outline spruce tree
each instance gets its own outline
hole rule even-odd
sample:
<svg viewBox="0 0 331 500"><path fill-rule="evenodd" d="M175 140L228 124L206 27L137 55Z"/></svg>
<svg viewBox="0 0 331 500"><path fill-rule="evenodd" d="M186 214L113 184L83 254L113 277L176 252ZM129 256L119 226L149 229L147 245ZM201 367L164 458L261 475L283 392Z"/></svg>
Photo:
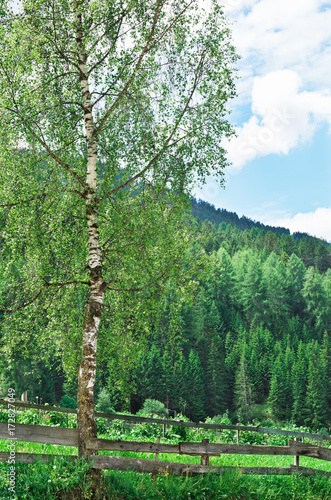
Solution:
<svg viewBox="0 0 331 500"><path fill-rule="evenodd" d="M204 376L201 364L198 355L193 348L190 352L186 372L186 394L188 406L187 410L188 412L188 416L194 421L201 421L205 416L204 406L205 401L204 384L203 382Z"/></svg>
<svg viewBox="0 0 331 500"><path fill-rule="evenodd" d="M306 406L307 378L307 362L305 350L302 340L299 344L298 348L296 361L294 363L292 372L293 388L293 402L292 417L294 422L298 425L305 425L306 410Z"/></svg>
<svg viewBox="0 0 331 500"><path fill-rule="evenodd" d="M163 402L165 398L163 379L163 369L159 351L155 345L152 345L150 349L142 354L139 361L139 365L137 371L137 392L141 404L147 399L156 399Z"/></svg>
<svg viewBox="0 0 331 500"><path fill-rule="evenodd" d="M239 366L236 373L235 386L235 404L238 411L238 415L243 417L245 423L246 421L247 423L252 405L255 400L254 388L249 376L249 370L247 360L247 346L245 342L242 347L242 351L240 359Z"/></svg>
<svg viewBox="0 0 331 500"><path fill-rule="evenodd" d="M307 421L315 430L326 425L327 415L327 389L325 385L326 375L326 368L323 362L319 347L317 341L312 341L309 351L309 359L308 380L306 401L307 415Z"/></svg>
<svg viewBox="0 0 331 500"><path fill-rule="evenodd" d="M212 341L209 348L206 378L206 411L209 416L214 416L223 413L226 409L226 391L227 387L226 382L226 377L224 363L224 354L220 337L216 336Z"/></svg>
<svg viewBox="0 0 331 500"><path fill-rule="evenodd" d="M292 397L292 388L289 384L289 380L282 354L279 354L276 359L273 367L268 401L272 411L272 415L279 420L287 420L291 418L292 409L290 404Z"/></svg>
<svg viewBox="0 0 331 500"><path fill-rule="evenodd" d="M253 255L249 260L247 265L247 269L241 284L241 288L240 301L243 307L244 313L245 311L247 321L250 323L253 321L259 322L262 316L262 272L261 265Z"/></svg>
<svg viewBox="0 0 331 500"><path fill-rule="evenodd" d="M331 336L331 269L328 269L324 275L322 279L322 284L325 294L325 311L323 316L324 318L324 328Z"/></svg>
<svg viewBox="0 0 331 500"><path fill-rule="evenodd" d="M288 309L285 276L285 268L284 263L280 262L279 257L272 252L267 259L263 266L262 285L264 294L263 307L263 315L266 326L270 329L279 330L284 327L284 322L287 317Z"/></svg>
<svg viewBox="0 0 331 500"><path fill-rule="evenodd" d="M221 278L219 286L219 293L221 301L226 303L228 305L231 303L234 284L234 273L232 264L231 259L227 251L222 247L217 251L217 257L219 260L221 267Z"/></svg>
<svg viewBox="0 0 331 500"><path fill-rule="evenodd" d="M328 413L330 416L331 404L331 346L329 334L325 332L322 343L321 354L322 362L324 366L325 370L325 381L326 393L327 401Z"/></svg>
<svg viewBox="0 0 331 500"><path fill-rule="evenodd" d="M287 264L286 271L286 284L288 295L288 302L290 310L292 317L295 316L303 317L303 313L304 303L303 298L301 293L305 274L306 270L304 265L297 255L293 253L290 258Z"/></svg>
<svg viewBox="0 0 331 500"><path fill-rule="evenodd" d="M325 316L327 313L327 297L326 292L322 285L322 278L319 272L315 268L311 267L306 272L302 293L305 302L308 326L315 329L316 333L322 336L324 332L325 320Z"/></svg>
<svg viewBox="0 0 331 500"><path fill-rule="evenodd" d="M251 381L253 385L254 391L255 396L256 394L256 402L262 403L264 399L264 383L263 370L263 366L256 350L253 348L250 355L249 364L250 369L249 372Z"/></svg>
<svg viewBox="0 0 331 500"><path fill-rule="evenodd" d="M164 391L165 405L166 408L169 409L174 399L174 387L175 383L174 378L174 368L172 363L171 356L169 349L166 349L161 359L162 363L162 387Z"/></svg>
<svg viewBox="0 0 331 500"><path fill-rule="evenodd" d="M187 363L182 353L176 360L174 364L174 381L173 404L173 409L182 413L186 415L186 410L188 406L188 394L186 374L187 370Z"/></svg>

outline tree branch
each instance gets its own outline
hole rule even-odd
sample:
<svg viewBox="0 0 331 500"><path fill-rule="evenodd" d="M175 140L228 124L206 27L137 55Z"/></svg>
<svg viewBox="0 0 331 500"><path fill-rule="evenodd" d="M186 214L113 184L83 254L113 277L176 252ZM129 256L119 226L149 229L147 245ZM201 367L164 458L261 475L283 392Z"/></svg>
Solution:
<svg viewBox="0 0 331 500"><path fill-rule="evenodd" d="M105 123L111 114L117 107L119 105L120 101L123 96L127 91L133 81L146 53L148 52L148 48L153 36L159 15L159 10L163 0L158 0L155 12L151 29L146 43L142 51L134 69L129 79L115 101L105 114L100 123L98 127L95 128L93 135L97 137L100 133Z"/></svg>
<svg viewBox="0 0 331 500"><path fill-rule="evenodd" d="M16 114L21 121L25 126L32 134L35 138L43 147L53 159L67 171L84 189L84 191L88 189L88 186L73 170L54 153L46 143L41 130L39 124L35 123L41 134L42 138L40 137L26 121L19 111L12 109L6 106L5 109L12 113ZM15 99L13 102L17 106Z"/></svg>
<svg viewBox="0 0 331 500"><path fill-rule="evenodd" d="M37 300L41 294L43 290L43 288L41 288L37 294L29 301L24 303L23 304L12 309L1 309L0 311L3 312L15 312L28 306Z"/></svg>
<svg viewBox="0 0 331 500"><path fill-rule="evenodd" d="M124 18L127 11L124 11L121 18L117 21L119 24L115 39L112 43L110 48L109 49L100 60L99 60L91 67L87 73L87 75L90 75L94 69L95 70L100 64L104 63L103 62L113 49L119 37L119 32L121 28L123 21ZM99 37L98 41L93 45L89 52L91 52L95 46L99 43L101 37ZM116 23L112 24L115 26ZM109 27L106 28L109 29Z"/></svg>
<svg viewBox="0 0 331 500"><path fill-rule="evenodd" d="M201 70L205 56L205 53L203 53L200 58L191 92L181 113L171 132L160 151L153 157L144 169L139 172L134 176L124 183L110 191L107 195L103 196L100 200L101 201L105 199L123 189L132 183L143 175L157 160L167 149L173 146L184 139L188 134L185 135L179 138L175 141L171 143L170 142L175 133L179 127L180 123L188 108L191 100L197 87L198 80Z"/></svg>
<svg viewBox="0 0 331 500"><path fill-rule="evenodd" d="M185 6L179 14L178 14L162 33L149 48L149 50L151 50L161 41L164 36L178 20L183 14L191 5L197 1L198 0L191 0L188 5Z"/></svg>
<svg viewBox="0 0 331 500"><path fill-rule="evenodd" d="M1 208L6 207L12 207L23 204L28 203L36 199L41 198L45 195L43 194L44 195L39 195L33 196L25 200L20 200L22 201L12 203L8 203L0 204L0 206Z"/></svg>
<svg viewBox="0 0 331 500"><path fill-rule="evenodd" d="M109 286L109 284L107 284L106 289L109 290L121 292L127 292L125 291L132 292L137 292L145 290L148 287L158 282L162 278L167 278L171 275L168 273L162 273L161 275L156 278L156 279L141 287L135 288L121 289L123 288L114 288Z"/></svg>
<svg viewBox="0 0 331 500"><path fill-rule="evenodd" d="M61 287L72 284L80 284L89 285L90 283L89 281L85 281L75 280L64 282L59 283L55 283L47 282L43 277L42 279L44 282L44 286L48 287L50 286Z"/></svg>

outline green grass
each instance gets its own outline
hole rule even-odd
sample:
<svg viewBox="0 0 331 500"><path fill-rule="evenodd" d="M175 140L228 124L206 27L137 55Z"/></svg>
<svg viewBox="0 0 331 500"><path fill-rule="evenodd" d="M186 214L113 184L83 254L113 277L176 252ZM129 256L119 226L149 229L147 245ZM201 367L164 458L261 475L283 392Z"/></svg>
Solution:
<svg viewBox="0 0 331 500"><path fill-rule="evenodd" d="M15 452L18 453L34 453L38 454L71 455L77 455L78 451L78 447L70 447L59 445L52 445L37 443L33 443L16 441ZM0 452L10 452L9 443L11 443L7 440L0 440Z"/></svg>
<svg viewBox="0 0 331 500"><path fill-rule="evenodd" d="M103 471L103 479L100 495L91 497L102 500L219 500L223 499L234 500L288 500L292 499L303 500L331 500L331 479L319 476L310 477L292 476L266 476L242 475L236 471L191 478L177 477L161 474L154 478L147 474L113 471ZM37 500L90 498L89 465L81 461L70 461L65 455L76 455L78 448L34 443L16 442L16 452L43 454L57 454L62 456L47 464L37 463L33 465L16 464L16 479L15 496L8 492L8 480L9 464L0 464L0 499L17 499ZM210 465L228 466L277 467L288 467L295 462L293 457L280 456L229 455L225 454L219 457L210 457ZM107 431L104 435L99 432L99 436L108 439L121 439L137 441L156 441L156 437L161 435L161 427L157 425L142 425L127 429L122 422L115 422L111 428L101 427ZM240 432L240 443L279 445L287 445L287 437L274 435L264 435L248 432ZM234 431L225 431L220 434L206 430L194 431L190 430L187 436L187 441L200 441L204 438L209 438L211 442L235 442L236 436ZM300 456L300 465L322 470L331 471L331 462ZM159 460L200 464L200 457L171 454L159 454ZM113 452L100 452L104 454L141 458L154 459L155 455L151 453ZM168 438L161 438L161 442L176 443L184 439L174 433L175 429L168 429ZM0 440L0 451L9 451L9 441Z"/></svg>
<svg viewBox="0 0 331 500"><path fill-rule="evenodd" d="M227 472L220 475L209 475L191 478L175 477L164 474L154 478L147 474L138 474L130 472L105 471L99 495L89 497L90 485L87 465L81 461L72 463L63 458L48 464L21 465L17 464L16 468L17 480L15 497L8 493L8 482L6 481L8 465L4 464L0 465L0 494L3 499L45 500L89 498L97 500L225 500L326 500L331 498L331 481L324 477L276 476L255 476L241 475L235 472Z"/></svg>

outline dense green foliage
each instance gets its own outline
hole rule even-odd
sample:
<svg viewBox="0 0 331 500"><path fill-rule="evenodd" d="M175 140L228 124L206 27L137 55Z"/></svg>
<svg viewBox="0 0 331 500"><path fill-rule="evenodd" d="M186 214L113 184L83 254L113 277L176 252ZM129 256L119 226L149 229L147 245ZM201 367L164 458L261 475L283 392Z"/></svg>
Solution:
<svg viewBox="0 0 331 500"><path fill-rule="evenodd" d="M243 215L240 218L235 212L231 212L225 209L215 208L215 206L202 199L197 200L192 196L191 201L193 215L202 221L207 220L217 225L223 222L229 223L242 230L250 229L254 227L258 229L262 229L267 232L268 231L282 235L290 235L290 229L283 227L266 225L258 221L253 220ZM312 236L307 233L293 232L293 239L300 239L305 237L311 240Z"/></svg>
<svg viewBox="0 0 331 500"><path fill-rule="evenodd" d="M315 238L294 239L291 235L269 232L256 228L244 231L224 222L217 226L207 221L196 220L198 245L202 246L208 257L208 271L200 282L193 300L183 302L170 287L164 298L163 313L150 338L149 348L140 355L136 379L137 390L132 402L137 406L141 405L145 397L157 397L173 409L186 413L193 421L221 413L228 408L235 418L246 421L254 417L254 406L268 401L274 418L308 425L316 429L330 422L330 352L329 337L331 333L331 270L330 247L324 242Z"/></svg>
<svg viewBox="0 0 331 500"><path fill-rule="evenodd" d="M331 270L330 247L324 242L315 238L294 239L291 235L270 232L254 227L244 231L224 222L218 225L205 221L187 219L187 227L197 235L191 250L192 261L202 252L205 256L205 268L192 283L194 292L186 296L171 279L158 298L159 312L145 320L144 327L149 333L144 342L137 342L139 332L132 323L131 336L126 337L131 344L125 346L119 335L117 345L110 347L117 356L109 356L109 345L103 344L100 351L97 384L97 403L102 404L103 396L108 407L117 410L129 409L134 412L140 409L146 399L160 400L171 413L181 412L196 421L222 413L228 409L233 420L252 420L260 403L268 403L273 418L283 421L287 420L316 429L327 426L330 420L331 394L331 361L330 354L331 314ZM3 359L2 382L3 392L13 381L18 392L28 389L31 402L37 396L50 403L58 401L63 393L75 398L76 386L75 377L62 371L59 364L44 366L40 360L20 362L13 360L11 366ZM105 321L103 328L106 332L112 323ZM129 313L138 316L138 310Z"/></svg>
<svg viewBox="0 0 331 500"><path fill-rule="evenodd" d="M228 23L219 1L165 0L51 0L22 0L16 12L11 1L3 0L0 11L0 223L1 227L0 290L0 310L5 317L1 334L8 365L10 359L41 355L49 363L55 354L63 359L63 367L73 381L78 374L77 399L80 456L87 455L87 438L96 435L94 412L97 356L111 358L112 367L120 367L117 379L120 399L128 400L130 382L124 378L136 348L148 329L145 319L158 305L154 300L170 276L179 283L186 271L183 260L189 246L183 222L193 184L203 185L209 174L223 184L224 168L229 164L221 140L235 133L227 118L227 102L236 95L234 69L237 59Z"/></svg>

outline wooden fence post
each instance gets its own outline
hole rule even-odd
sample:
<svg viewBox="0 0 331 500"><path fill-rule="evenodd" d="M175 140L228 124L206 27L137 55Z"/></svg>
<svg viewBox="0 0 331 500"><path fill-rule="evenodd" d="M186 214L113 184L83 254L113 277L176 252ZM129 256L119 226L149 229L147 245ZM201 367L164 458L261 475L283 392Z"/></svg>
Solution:
<svg viewBox="0 0 331 500"><path fill-rule="evenodd" d="M201 457L201 465L209 465L209 455L207 454L202 454ZM208 444L209 443L209 439L205 438L207 439L202 439L202 443L204 444Z"/></svg>
<svg viewBox="0 0 331 500"><path fill-rule="evenodd" d="M158 461L159 457L159 452L156 452L155 455L155 461ZM160 444L160 437L157 437L157 444Z"/></svg>
<svg viewBox="0 0 331 500"><path fill-rule="evenodd" d="M296 455L294 457L294 466L299 466L299 457L300 456ZM298 442L299 440L299 438L297 437L295 437L294 441Z"/></svg>

